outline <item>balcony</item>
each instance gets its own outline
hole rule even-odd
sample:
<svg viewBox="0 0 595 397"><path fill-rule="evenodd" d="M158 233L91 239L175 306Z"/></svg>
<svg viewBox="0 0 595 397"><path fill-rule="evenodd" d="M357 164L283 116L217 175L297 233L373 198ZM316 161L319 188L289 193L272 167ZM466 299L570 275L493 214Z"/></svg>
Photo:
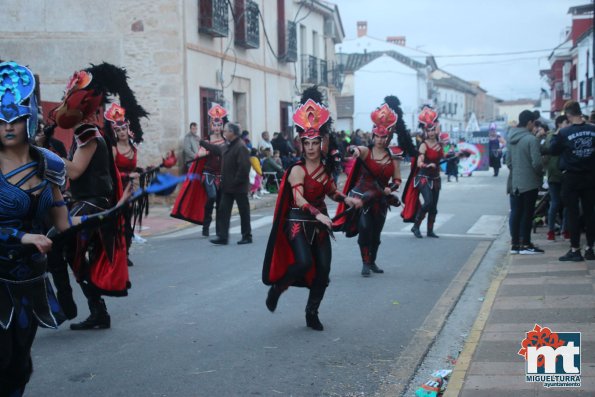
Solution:
<svg viewBox="0 0 595 397"><path fill-rule="evenodd" d="M199 33L203 33L215 37L228 37L228 5L226 0L199 0Z"/></svg>
<svg viewBox="0 0 595 397"><path fill-rule="evenodd" d="M238 46L249 49L255 49L259 48L260 41L259 34L259 11L258 4L251 0L235 0L235 13L236 17L235 28L235 44Z"/></svg>
<svg viewBox="0 0 595 397"><path fill-rule="evenodd" d="M328 86L328 68L327 61L318 58L310 55L302 55L301 64L301 77L302 75L301 84L315 84L323 86Z"/></svg>
<svg viewBox="0 0 595 397"><path fill-rule="evenodd" d="M297 32L296 23L279 19L278 22L278 56L280 61L287 62L297 62Z"/></svg>

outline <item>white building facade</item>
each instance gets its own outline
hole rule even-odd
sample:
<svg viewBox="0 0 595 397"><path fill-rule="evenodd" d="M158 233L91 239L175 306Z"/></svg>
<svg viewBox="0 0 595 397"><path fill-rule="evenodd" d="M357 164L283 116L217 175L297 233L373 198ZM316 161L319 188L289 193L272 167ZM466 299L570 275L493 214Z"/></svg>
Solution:
<svg viewBox="0 0 595 397"><path fill-rule="evenodd" d="M228 109L230 120L239 122L242 128L249 131L254 142L258 142L261 132L267 130L271 132L291 129L291 112L302 89L312 84L320 84L334 113L338 82L334 59L334 45L343 41L344 35L337 5L321 0L106 0L99 2L68 0L33 0L24 5L22 1L4 0L2 10L12 17L3 19L0 40L0 58L26 64L39 76L41 83L41 100L45 103L44 112L60 100L67 81L74 71L105 61L127 68L131 86L143 106L150 114L150 119L143 121L145 140L140 151L142 163L155 165L166 150L177 148L191 121L197 122L202 133L206 135L206 112L213 102L221 103Z"/></svg>

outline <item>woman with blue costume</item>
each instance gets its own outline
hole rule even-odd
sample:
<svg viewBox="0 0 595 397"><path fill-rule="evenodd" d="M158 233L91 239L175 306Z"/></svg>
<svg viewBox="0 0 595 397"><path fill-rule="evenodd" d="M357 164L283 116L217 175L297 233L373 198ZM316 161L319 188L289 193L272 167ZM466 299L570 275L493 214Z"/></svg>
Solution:
<svg viewBox="0 0 595 397"><path fill-rule="evenodd" d="M38 326L46 328L56 328L64 319L46 272L46 255L52 247L52 241L44 235L44 227L48 214L59 231L69 227L69 218L60 189L65 181L65 163L53 152L28 144L36 131L38 110L34 92L35 78L29 69L13 62L0 63L0 396L21 396L32 372L31 348ZM24 250L25 245L33 245L35 249Z"/></svg>

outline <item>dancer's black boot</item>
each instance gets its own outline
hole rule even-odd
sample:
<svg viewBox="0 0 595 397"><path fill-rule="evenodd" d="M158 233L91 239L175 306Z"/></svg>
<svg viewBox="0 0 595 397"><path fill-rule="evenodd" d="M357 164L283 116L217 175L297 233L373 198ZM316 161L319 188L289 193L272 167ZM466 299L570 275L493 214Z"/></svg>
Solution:
<svg viewBox="0 0 595 397"><path fill-rule="evenodd" d="M435 238L439 238L440 237L433 232L434 226L436 215L430 215L428 216L427 233L427 237Z"/></svg>
<svg viewBox="0 0 595 397"><path fill-rule="evenodd" d="M269 311L274 312L276 309L278 302L279 299L283 291L283 289L274 284L269 289L266 301L266 305Z"/></svg>
<svg viewBox="0 0 595 397"><path fill-rule="evenodd" d="M306 322L307 326L313 329L321 332L324 328L318 317L318 309L322 300L324 294L324 290L321 292L314 287L311 288L305 312Z"/></svg>
<svg viewBox="0 0 595 397"><path fill-rule="evenodd" d="M106 329L110 328L111 324L111 319L108 313L104 300L100 298L96 298L92 299L88 299L88 303L90 311L90 316L85 320L79 323L69 325L71 330L83 330L102 329Z"/></svg>
<svg viewBox="0 0 595 397"><path fill-rule="evenodd" d="M378 267L376 263L376 259L378 250L380 243L373 245L371 251L371 259L370 270L375 273L379 274L384 273L384 270Z"/></svg>

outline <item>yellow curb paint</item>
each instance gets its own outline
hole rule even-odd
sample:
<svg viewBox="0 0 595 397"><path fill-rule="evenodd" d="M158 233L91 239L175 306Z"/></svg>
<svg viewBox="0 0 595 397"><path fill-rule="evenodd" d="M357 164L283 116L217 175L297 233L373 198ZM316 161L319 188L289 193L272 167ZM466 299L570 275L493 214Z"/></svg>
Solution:
<svg viewBox="0 0 595 397"><path fill-rule="evenodd" d="M495 301L496 296L500 286L507 274L511 259L510 254L508 254L507 265L501 269L498 275L492 282L486 294L485 299L476 320L473 325L468 339L465 343L463 350L457 360L457 363L450 377L446 391L442 397L455 397L459 395L463 386L466 375L471 363L473 355L479 344L479 341L484 329L492 307Z"/></svg>
<svg viewBox="0 0 595 397"><path fill-rule="evenodd" d="M458 273L436 303L424 321L422 325L414 335L409 343L394 361L396 365L389 375L393 381L382 385L377 395L391 397L402 395L419 366L426 355L451 312L471 277L481 262L492 243L491 241L480 241Z"/></svg>

